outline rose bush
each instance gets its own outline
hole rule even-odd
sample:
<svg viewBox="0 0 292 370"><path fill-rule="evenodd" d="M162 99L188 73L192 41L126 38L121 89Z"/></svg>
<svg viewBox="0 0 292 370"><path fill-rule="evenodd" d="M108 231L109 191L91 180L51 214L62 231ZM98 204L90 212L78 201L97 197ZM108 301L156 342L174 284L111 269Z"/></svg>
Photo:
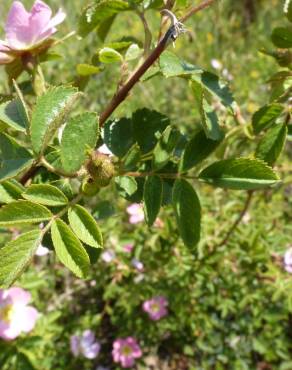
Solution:
<svg viewBox="0 0 292 370"><path fill-rule="evenodd" d="M0 56L2 84L0 88L0 288L0 365L1 369L152 369L287 369L291 367L291 200L291 178L289 174L291 151L291 1L272 0L273 14L266 2L253 3L211 0L196 4L190 1L106 0L85 4L79 1L46 4L40 0L4 3Z"/></svg>

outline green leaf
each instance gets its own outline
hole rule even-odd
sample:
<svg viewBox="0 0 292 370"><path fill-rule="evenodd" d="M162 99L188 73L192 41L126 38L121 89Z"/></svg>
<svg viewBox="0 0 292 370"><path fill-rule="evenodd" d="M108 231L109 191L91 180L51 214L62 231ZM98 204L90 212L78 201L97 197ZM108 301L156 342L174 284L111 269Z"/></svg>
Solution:
<svg viewBox="0 0 292 370"><path fill-rule="evenodd" d="M273 30L271 38L272 38L272 41L276 47L281 48L291 48L292 46L292 28L290 27L278 27Z"/></svg>
<svg viewBox="0 0 292 370"><path fill-rule="evenodd" d="M28 151L17 143L13 138L8 136L4 134L0 134L0 162L1 160L0 167L0 180L2 181L8 179L17 175L32 164L33 160L32 156L29 151Z"/></svg>
<svg viewBox="0 0 292 370"><path fill-rule="evenodd" d="M225 82L221 81L218 76L212 73L205 71L203 73L199 74L192 75L192 80L198 83L211 94L215 97L219 99L223 105L232 109L233 109L234 104L235 102L232 94L228 86Z"/></svg>
<svg viewBox="0 0 292 370"><path fill-rule="evenodd" d="M120 195L124 197L133 195L137 190L137 183L135 179L135 178L128 176L119 176L115 178L115 183L117 184Z"/></svg>
<svg viewBox="0 0 292 370"><path fill-rule="evenodd" d="M31 127L31 138L33 150L37 154L42 153L54 135L57 129L61 126L76 100L79 95L76 88L63 86L52 88L38 98L32 114Z"/></svg>
<svg viewBox="0 0 292 370"><path fill-rule="evenodd" d="M88 275L90 263L89 257L85 249L79 240L67 225L61 220L57 219L58 220L53 221L51 229L52 239L56 254L62 263L75 274L78 278L84 278Z"/></svg>
<svg viewBox="0 0 292 370"><path fill-rule="evenodd" d="M216 113L213 109L209 104L205 98L204 88L199 84L193 81L192 86L196 100L197 105L201 116L202 121L202 125L205 132L207 138L217 141L221 141L224 135L221 130L219 125L219 121Z"/></svg>
<svg viewBox="0 0 292 370"><path fill-rule="evenodd" d="M155 146L161 133L163 132L170 123L169 118L166 116L156 111L150 110L146 108L137 110L133 114L132 119L134 132L134 136L140 147L142 153L144 154L150 152Z"/></svg>
<svg viewBox="0 0 292 370"><path fill-rule="evenodd" d="M191 185L187 181L183 179L177 179L174 184L173 191L172 200L176 218L180 235L185 245L190 248L194 247L198 243L200 239L201 208L199 199L195 191Z"/></svg>
<svg viewBox="0 0 292 370"><path fill-rule="evenodd" d="M27 232L21 235L17 238L7 243L4 247L0 248L0 288L7 288L15 282L15 281L28 265L33 257L37 248L41 242L42 235L40 230L35 230Z"/></svg>
<svg viewBox="0 0 292 370"><path fill-rule="evenodd" d="M91 4L83 11L79 21L79 34L83 37L87 35L103 22L107 20L122 11L125 11L131 9L127 1L119 0L101 0L92 4Z"/></svg>
<svg viewBox="0 0 292 370"><path fill-rule="evenodd" d="M109 64L119 62L121 62L123 59L122 55L120 53L113 49L108 47L101 48L98 54L100 62L105 64Z"/></svg>
<svg viewBox="0 0 292 370"><path fill-rule="evenodd" d="M62 135L61 146L61 158L63 167L65 171L70 172L74 172L80 169L86 158L86 151L95 147L99 133L99 127L98 118L95 113L85 113L70 119L66 125Z"/></svg>
<svg viewBox="0 0 292 370"><path fill-rule="evenodd" d="M282 105L275 103L267 105L266 105L261 108L256 112L255 113L252 118L252 123L253 129L256 134L260 133L263 130L271 126L281 114L283 112L284 108Z"/></svg>
<svg viewBox="0 0 292 370"><path fill-rule="evenodd" d="M265 188L271 185L278 183L279 179L273 170L262 161L257 159L243 158L237 159L229 159L216 162L206 168L200 173L199 178L204 181L212 185L219 187L233 189L253 190L258 189Z"/></svg>
<svg viewBox="0 0 292 370"><path fill-rule="evenodd" d="M43 206L29 201L23 200L19 200L10 203L0 208L0 226L14 226L24 224L31 224L45 221L49 220L53 215L47 208Z"/></svg>
<svg viewBox="0 0 292 370"><path fill-rule="evenodd" d="M277 124L269 129L265 135L260 141L257 147L255 155L258 158L263 160L271 166L274 164L280 155L284 147L288 129L285 124Z"/></svg>
<svg viewBox="0 0 292 370"><path fill-rule="evenodd" d="M83 242L92 247L97 248L102 248L103 244L102 234L98 227L96 222L94 219L85 208L79 205L75 205L69 209L68 213L68 217L70 225L76 236Z"/></svg>
<svg viewBox="0 0 292 370"><path fill-rule="evenodd" d="M14 179L12 180L8 180L4 182L0 183L0 203L10 203L22 197L21 196L21 195L25 189L22 185L15 180Z"/></svg>
<svg viewBox="0 0 292 370"><path fill-rule="evenodd" d="M136 59L141 56L142 52L143 52L142 49L139 48L138 44L133 43L127 50L125 56L125 60L127 61L131 61Z"/></svg>
<svg viewBox="0 0 292 370"><path fill-rule="evenodd" d="M139 146L136 144L131 148L123 159L123 168L126 170L130 170L136 167L136 166L139 162L141 157L141 152Z"/></svg>
<svg viewBox="0 0 292 370"><path fill-rule="evenodd" d="M147 176L144 186L143 201L144 199L144 208L145 218L148 226L152 226L156 219L158 215L161 206L162 198L163 187L162 180L157 176Z"/></svg>
<svg viewBox="0 0 292 370"><path fill-rule="evenodd" d="M27 199L27 200L49 206L60 206L68 204L68 200L64 193L56 187L48 184L32 184L23 194L23 198Z"/></svg>
<svg viewBox="0 0 292 370"><path fill-rule="evenodd" d="M0 120L13 129L18 131L25 132L29 124L23 110L21 101L17 97L17 99L3 103L0 106Z"/></svg>
<svg viewBox="0 0 292 370"><path fill-rule="evenodd" d="M124 157L130 149L134 143L133 132L133 127L132 120L128 118L122 118L114 120L107 121L104 127L104 142L113 154L119 157Z"/></svg>
<svg viewBox="0 0 292 370"><path fill-rule="evenodd" d="M194 137L190 140L186 146L181 159L179 167L180 172L186 172L200 163L205 159L217 148L221 141L215 141L207 138L203 130L198 131Z"/></svg>
<svg viewBox="0 0 292 370"><path fill-rule="evenodd" d="M89 76L97 74L101 72L102 72L103 69L94 65L88 64L78 64L76 67L76 69L77 73L81 76Z"/></svg>
<svg viewBox="0 0 292 370"><path fill-rule="evenodd" d="M160 69L163 74L166 78L173 77L181 77L186 76L186 77L191 75L194 73L202 73L203 71L202 69L196 66L190 64L181 59L171 52L167 51L165 51L161 56L159 60Z"/></svg>
<svg viewBox="0 0 292 370"><path fill-rule="evenodd" d="M180 134L178 130L173 128L169 125L163 132L154 149L153 152L152 166L154 170L157 170L165 166L166 164L169 160L171 156L180 137Z"/></svg>

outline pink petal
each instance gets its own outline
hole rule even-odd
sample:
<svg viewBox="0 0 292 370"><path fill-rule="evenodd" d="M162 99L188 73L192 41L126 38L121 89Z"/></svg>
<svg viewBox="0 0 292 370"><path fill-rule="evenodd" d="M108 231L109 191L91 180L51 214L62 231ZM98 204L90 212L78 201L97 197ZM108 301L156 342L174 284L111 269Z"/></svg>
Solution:
<svg viewBox="0 0 292 370"><path fill-rule="evenodd" d="M0 337L4 339L5 340L12 340L18 337L21 333L21 329L15 325L10 325L5 328L0 326Z"/></svg>
<svg viewBox="0 0 292 370"><path fill-rule="evenodd" d="M73 355L76 357L79 355L79 340L80 342L79 336L75 335L72 335L70 338L70 349Z"/></svg>
<svg viewBox="0 0 292 370"><path fill-rule="evenodd" d="M4 51L10 51L10 49L6 41L2 40L0 40L0 52L2 51L6 52Z"/></svg>
<svg viewBox="0 0 292 370"><path fill-rule="evenodd" d="M120 357L120 362L122 367L124 368L128 368L133 366L135 362L134 358L122 355Z"/></svg>
<svg viewBox="0 0 292 370"><path fill-rule="evenodd" d="M23 307L21 311L21 316L17 315L18 326L20 327L21 331L23 331L27 333L31 331L35 326L37 320L39 316L39 314L37 310L34 307L28 306L27 307Z"/></svg>
<svg viewBox="0 0 292 370"><path fill-rule="evenodd" d="M15 287L11 287L13 288L8 289L7 294L11 299L13 304L21 305L25 306L24 305L28 304L31 299L31 294L21 288Z"/></svg>
<svg viewBox="0 0 292 370"><path fill-rule="evenodd" d="M29 27L27 31L30 35L30 44L34 44L39 42L40 38L40 36L44 31L48 29L48 25L50 21L52 13L51 9L48 5L43 2L39 0L36 0L31 10L29 20Z"/></svg>
<svg viewBox="0 0 292 370"><path fill-rule="evenodd" d="M31 40L31 35L28 31L29 17L30 14L26 11L22 3L18 1L14 1L12 5L8 14L7 21L5 26L6 38L10 47L17 50L24 48Z"/></svg>
<svg viewBox="0 0 292 370"><path fill-rule="evenodd" d="M89 347L83 348L83 354L85 358L92 359L97 357L100 351L100 344L97 342L96 342Z"/></svg>
<svg viewBox="0 0 292 370"><path fill-rule="evenodd" d="M58 25L63 22L66 17L66 13L61 9L59 9L55 16L50 20L48 25L47 28L54 28Z"/></svg>

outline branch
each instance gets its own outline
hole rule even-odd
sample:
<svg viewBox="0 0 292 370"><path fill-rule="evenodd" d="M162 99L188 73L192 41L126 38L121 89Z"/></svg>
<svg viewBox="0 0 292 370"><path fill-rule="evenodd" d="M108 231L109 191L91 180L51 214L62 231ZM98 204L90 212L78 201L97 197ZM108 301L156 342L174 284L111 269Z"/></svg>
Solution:
<svg viewBox="0 0 292 370"><path fill-rule="evenodd" d="M101 128L106 121L120 104L125 100L131 90L144 74L156 61L160 56L167 46L170 37L173 31L171 26L166 33L158 43L156 47L140 67L136 70L125 84L118 91L113 97L109 104L101 114L99 123ZM202 3L195 7L190 9L181 19L180 21L183 22L196 13L210 6L218 0L206 0L202 2Z"/></svg>
<svg viewBox="0 0 292 370"><path fill-rule="evenodd" d="M240 213L238 217L229 230L226 235L222 242L219 243L218 246L222 246L227 243L227 242L242 220L246 213L250 205L252 199L253 191L249 191L245 202L244 207Z"/></svg>

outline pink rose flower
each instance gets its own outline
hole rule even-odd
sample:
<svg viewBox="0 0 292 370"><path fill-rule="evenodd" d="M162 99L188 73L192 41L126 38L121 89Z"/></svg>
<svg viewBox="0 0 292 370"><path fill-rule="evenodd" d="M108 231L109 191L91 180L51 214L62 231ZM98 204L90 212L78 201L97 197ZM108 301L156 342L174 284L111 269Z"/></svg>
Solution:
<svg viewBox="0 0 292 370"><path fill-rule="evenodd" d="M134 203L127 207L127 212L130 216L129 221L131 224L136 224L142 222L144 219L144 214L142 205L137 203Z"/></svg>
<svg viewBox="0 0 292 370"><path fill-rule="evenodd" d="M128 338L119 338L114 341L113 346L112 354L114 362L119 363L123 368L127 368L132 367L135 363L136 359L141 357L142 356L142 352L140 347L135 338L131 337L126 337Z"/></svg>
<svg viewBox="0 0 292 370"><path fill-rule="evenodd" d="M36 0L29 13L20 1L14 1L9 11L5 27L6 38L4 41L0 40L0 64L7 64L14 60L17 56L23 52L35 49L52 36L57 30L56 26L65 20L66 14L60 9L54 17L52 17L52 11L50 7L40 0Z"/></svg>
<svg viewBox="0 0 292 370"><path fill-rule="evenodd" d="M147 300L145 301L142 306L144 311L148 314L151 320L157 321L159 320L168 314L167 305L168 307L168 302L166 298L162 296L158 296L156 297L151 298L153 299Z"/></svg>
<svg viewBox="0 0 292 370"><path fill-rule="evenodd" d="M14 287L7 290L0 290L0 337L6 340L12 340L16 338L23 332L27 333L31 331L34 327L39 316L38 311L33 307L27 305L31 299L31 294L21 288Z"/></svg>
<svg viewBox="0 0 292 370"><path fill-rule="evenodd" d="M132 244L127 244L123 246L123 250L128 253L131 253L134 247L134 245Z"/></svg>
<svg viewBox="0 0 292 370"><path fill-rule="evenodd" d="M81 334L83 335L74 335L70 337L70 347L72 354L76 357L80 356L80 355L88 359L93 359L97 357L100 351L101 346L100 346L99 342L96 341L94 334L91 330L86 330Z"/></svg>
<svg viewBox="0 0 292 370"><path fill-rule="evenodd" d="M285 270L289 273L292 273L292 247L290 248L285 252L284 259L284 266Z"/></svg>

